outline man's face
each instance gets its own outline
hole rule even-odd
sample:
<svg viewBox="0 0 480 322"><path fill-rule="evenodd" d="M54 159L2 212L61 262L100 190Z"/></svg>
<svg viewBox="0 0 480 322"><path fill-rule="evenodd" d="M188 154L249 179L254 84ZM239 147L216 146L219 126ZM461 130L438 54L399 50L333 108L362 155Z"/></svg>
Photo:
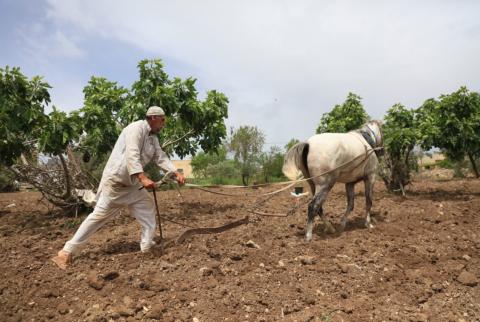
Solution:
<svg viewBox="0 0 480 322"><path fill-rule="evenodd" d="M163 115L161 116L154 116L150 117L149 122L149 124L151 128L151 132L155 134L159 133L159 132L165 125L166 121L166 117Z"/></svg>

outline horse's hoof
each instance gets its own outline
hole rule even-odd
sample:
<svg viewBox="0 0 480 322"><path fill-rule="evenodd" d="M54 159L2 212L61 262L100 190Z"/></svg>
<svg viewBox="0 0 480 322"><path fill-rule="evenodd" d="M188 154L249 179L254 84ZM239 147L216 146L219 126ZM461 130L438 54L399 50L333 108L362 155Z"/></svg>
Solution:
<svg viewBox="0 0 480 322"><path fill-rule="evenodd" d="M305 237L305 241L308 242L310 242L312 238L312 234L307 234Z"/></svg>
<svg viewBox="0 0 480 322"><path fill-rule="evenodd" d="M325 226L324 232L328 234L332 234L336 233L336 231L332 224L328 223L326 223Z"/></svg>
<svg viewBox="0 0 480 322"><path fill-rule="evenodd" d="M366 225L366 228L371 229L375 228L374 227L371 223L366 223L365 227Z"/></svg>

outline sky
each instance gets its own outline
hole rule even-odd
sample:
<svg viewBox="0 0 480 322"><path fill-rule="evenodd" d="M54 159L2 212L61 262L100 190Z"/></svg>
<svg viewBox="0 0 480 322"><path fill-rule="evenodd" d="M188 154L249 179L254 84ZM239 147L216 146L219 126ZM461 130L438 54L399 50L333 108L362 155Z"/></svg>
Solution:
<svg viewBox="0 0 480 322"><path fill-rule="evenodd" d="M266 150L274 144L282 147L292 138L305 140L314 134L322 115L343 102L349 92L360 95L366 112L374 119L381 119L392 105L400 103L409 108L417 108L427 99L456 91L461 85L480 92L480 1L420 1L317 1L245 0L241 1L219 0L164 1L48 0L0 0L0 67L17 66L28 76L41 75L53 87L50 91L53 105L62 110L71 111L83 107L83 88L92 76L101 76L128 88L138 78L137 63L143 59L161 58L170 77L196 77L199 97L204 97L207 90L216 89L229 97L229 115L225 125L237 128L243 125L256 126L266 134Z"/></svg>

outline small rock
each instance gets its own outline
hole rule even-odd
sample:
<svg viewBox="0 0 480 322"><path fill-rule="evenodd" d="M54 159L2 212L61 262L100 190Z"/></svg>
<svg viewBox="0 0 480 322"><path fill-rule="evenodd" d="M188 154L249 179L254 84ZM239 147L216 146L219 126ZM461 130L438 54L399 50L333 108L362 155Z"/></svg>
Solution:
<svg viewBox="0 0 480 322"><path fill-rule="evenodd" d="M260 249L260 246L256 244L256 243L251 240L247 241L245 245L250 248L255 248Z"/></svg>
<svg viewBox="0 0 480 322"><path fill-rule="evenodd" d="M131 309L124 308L120 308L117 312L120 316L125 317L133 316L135 315L135 311Z"/></svg>
<svg viewBox="0 0 480 322"><path fill-rule="evenodd" d="M162 304L156 304L149 310L145 316L147 318L152 319L161 320L163 316L163 314L166 310L165 306Z"/></svg>
<svg viewBox="0 0 480 322"><path fill-rule="evenodd" d="M57 307L58 312L63 315L68 313L69 312L69 308L67 304L68 303L60 303Z"/></svg>
<svg viewBox="0 0 480 322"><path fill-rule="evenodd" d="M192 322L200 322L200 321L197 317L193 317Z"/></svg>
<svg viewBox="0 0 480 322"><path fill-rule="evenodd" d="M101 290L102 289L104 285L104 281L98 278L99 277L95 274L97 273L92 273L88 276L87 281L89 286L97 290Z"/></svg>
<svg viewBox="0 0 480 322"><path fill-rule="evenodd" d="M280 267L284 267L285 265L283 261L281 260L278 261L278 266Z"/></svg>
<svg viewBox="0 0 480 322"><path fill-rule="evenodd" d="M472 258L468 255L466 254L462 256L463 259L467 261L468 261Z"/></svg>
<svg viewBox="0 0 480 322"><path fill-rule="evenodd" d="M200 267L200 272L202 276L209 276L213 274L213 270L211 268L207 267L202 267L201 269Z"/></svg>
<svg viewBox="0 0 480 322"><path fill-rule="evenodd" d="M349 267L348 265L343 263L339 263L338 266L340 269L342 273L347 273L349 271Z"/></svg>
<svg viewBox="0 0 480 322"><path fill-rule="evenodd" d="M80 273L75 275L75 280L80 281L85 279L86 277L87 276L83 273Z"/></svg>
<svg viewBox="0 0 480 322"><path fill-rule="evenodd" d="M119 275L119 273L115 271L113 271L108 273L104 275L103 274L103 279L106 280L112 280L118 277Z"/></svg>
<svg viewBox="0 0 480 322"><path fill-rule="evenodd" d="M234 253L236 254L232 254L230 257L231 260L238 261L242 260L243 257L242 254Z"/></svg>
<svg viewBox="0 0 480 322"><path fill-rule="evenodd" d="M316 303L316 299L312 296L311 295L307 295L306 297L305 295L304 302L308 305L314 305Z"/></svg>
<svg viewBox="0 0 480 322"><path fill-rule="evenodd" d="M303 265L310 265L315 264L315 261L313 257L311 256L299 256L298 259Z"/></svg>
<svg viewBox="0 0 480 322"><path fill-rule="evenodd" d="M117 312L111 312L113 313L109 314L109 318L115 320L115 319L119 319L120 318L120 314Z"/></svg>
<svg viewBox="0 0 480 322"><path fill-rule="evenodd" d="M461 274L457 277L457 281L464 285L473 287L477 285L478 285L478 280L475 275L465 270L461 272Z"/></svg>
<svg viewBox="0 0 480 322"><path fill-rule="evenodd" d="M417 299L417 303L420 304L426 303L430 298L432 296L431 291L427 292L426 294L422 295Z"/></svg>
<svg viewBox="0 0 480 322"><path fill-rule="evenodd" d="M344 312L348 314L352 314L354 310L354 308L352 304L348 304L344 306L343 311Z"/></svg>
<svg viewBox="0 0 480 322"><path fill-rule="evenodd" d="M436 284L432 284L431 287L432 290L438 293L439 291L440 293L443 289L443 285L439 283L434 283Z"/></svg>
<svg viewBox="0 0 480 322"><path fill-rule="evenodd" d="M147 282L141 280L137 280L134 284L134 288L135 287L145 290L149 290L150 286Z"/></svg>
<svg viewBox="0 0 480 322"><path fill-rule="evenodd" d="M56 298L60 296L60 294L58 290L54 289L50 290L47 290L42 293L42 296L46 298Z"/></svg>

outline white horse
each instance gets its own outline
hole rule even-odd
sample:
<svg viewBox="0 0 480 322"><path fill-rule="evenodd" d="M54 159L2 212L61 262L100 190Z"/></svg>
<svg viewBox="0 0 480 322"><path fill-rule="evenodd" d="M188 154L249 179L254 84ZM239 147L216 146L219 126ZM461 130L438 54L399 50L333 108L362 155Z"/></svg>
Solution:
<svg viewBox="0 0 480 322"><path fill-rule="evenodd" d="M373 228L370 217L370 211L372 204L372 196L378 162L377 154L383 144L380 122L375 120L367 123L360 129L346 133L325 133L312 136L305 142L301 142L293 146L287 153L284 160L283 173L292 180L298 179L301 172L305 178L312 178L308 181L313 197L308 207L308 215L305 238L309 242L312 237L313 221L316 214L320 216L324 222L328 225L322 208L329 192L337 181L345 184L347 195L347 209L341 220L341 231L345 229L347 217L354 207L354 185L363 179L365 185L366 211L365 225L369 228Z"/></svg>

